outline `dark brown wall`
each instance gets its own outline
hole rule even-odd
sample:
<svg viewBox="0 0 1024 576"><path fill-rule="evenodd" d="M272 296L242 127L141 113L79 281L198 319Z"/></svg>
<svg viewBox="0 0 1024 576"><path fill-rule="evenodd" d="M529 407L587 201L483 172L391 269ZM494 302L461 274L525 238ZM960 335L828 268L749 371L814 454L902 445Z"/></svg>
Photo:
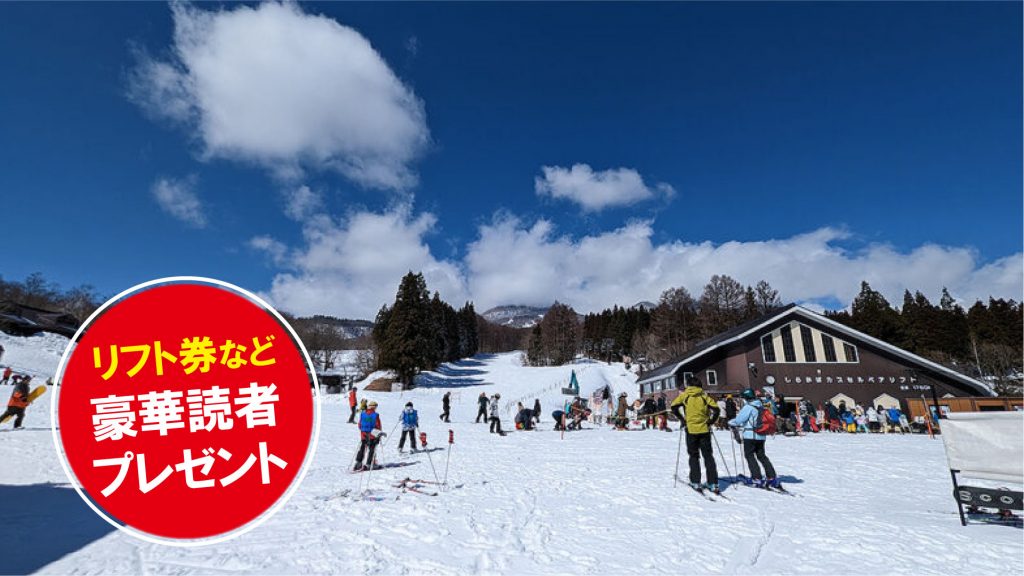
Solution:
<svg viewBox="0 0 1024 576"><path fill-rule="evenodd" d="M760 336L775 328L770 326L725 350L718 350L696 360L679 371L691 371L705 383L705 371L712 368L718 372L718 387L705 386L706 390L713 395L738 392L748 387L774 386L776 394L806 398L815 404L824 403L837 394L843 393L866 407L873 399L882 394L888 394L900 400L904 411L908 410L907 399L925 397L931 402L933 383L938 397L948 394L959 397L978 395L976 391L970 389L948 376L919 369L911 371L915 367L882 349L878 349L845 335L841 335L824 326L798 318L799 321L857 346L859 363L765 363L761 353ZM792 318L785 318L775 326L789 322ZM768 384L768 376L774 377L775 383ZM753 363L754 371L748 367Z"/></svg>

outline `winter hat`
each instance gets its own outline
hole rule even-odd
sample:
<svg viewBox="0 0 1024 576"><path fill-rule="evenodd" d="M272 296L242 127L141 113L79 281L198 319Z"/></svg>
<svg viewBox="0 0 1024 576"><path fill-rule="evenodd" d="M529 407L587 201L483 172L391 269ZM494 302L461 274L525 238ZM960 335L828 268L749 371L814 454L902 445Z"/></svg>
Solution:
<svg viewBox="0 0 1024 576"><path fill-rule="evenodd" d="M367 408L373 409L377 407L378 405L376 401L369 401L367 405Z"/></svg>
<svg viewBox="0 0 1024 576"><path fill-rule="evenodd" d="M752 400L756 397L755 393L753 389L748 388L743 391L741 395L744 399L748 400Z"/></svg>
<svg viewBox="0 0 1024 576"><path fill-rule="evenodd" d="M413 407L413 403L410 401L405 404L405 407L409 408Z"/></svg>

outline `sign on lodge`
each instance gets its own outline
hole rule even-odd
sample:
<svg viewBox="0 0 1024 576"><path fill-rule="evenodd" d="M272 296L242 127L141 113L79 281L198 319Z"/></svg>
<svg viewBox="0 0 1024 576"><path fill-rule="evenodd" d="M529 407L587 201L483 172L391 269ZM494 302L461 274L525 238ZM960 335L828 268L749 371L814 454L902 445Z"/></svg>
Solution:
<svg viewBox="0 0 1024 576"><path fill-rule="evenodd" d="M680 386L690 376L696 377L711 395L737 393L746 388L770 388L789 399L808 399L816 405L829 401L889 406L897 405L906 412L910 400L926 396L947 397L995 396L988 385L853 329L800 306L790 305L773 314L750 322L701 343L687 354L641 375L638 381L642 397L663 392L670 397L678 393L677 382Z"/></svg>

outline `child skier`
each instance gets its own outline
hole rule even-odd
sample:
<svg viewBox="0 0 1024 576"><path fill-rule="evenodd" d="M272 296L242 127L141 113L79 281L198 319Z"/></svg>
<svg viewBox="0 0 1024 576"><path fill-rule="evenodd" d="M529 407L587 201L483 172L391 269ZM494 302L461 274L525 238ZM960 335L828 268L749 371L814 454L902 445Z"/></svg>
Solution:
<svg viewBox="0 0 1024 576"><path fill-rule="evenodd" d="M765 444L765 436L757 433L756 428L759 414L763 406L762 401L756 398L755 392L751 389L745 389L741 395L745 402L745 404L736 417L727 423L732 427L742 428L742 432L744 455L749 467L752 480L755 486L762 487L779 488L780 484L771 462L766 455L764 448ZM763 465L765 477L763 477L758 462Z"/></svg>
<svg viewBox="0 0 1024 576"><path fill-rule="evenodd" d="M15 429L21 428L25 413L25 410L28 405L29 391L29 383L32 377L26 377L17 382L9 399L7 411L0 417L0 421L10 416L15 416L14 425Z"/></svg>
<svg viewBox="0 0 1024 576"><path fill-rule="evenodd" d="M717 470L713 452L711 433L709 424L717 419L718 408L716 402L701 388L699 379L690 376L683 392L674 399L671 405L672 413L683 422L686 429L686 442L689 459L689 478L691 487L698 490L706 488L715 493L719 493ZM700 461L703 457L707 479L707 483L701 486ZM683 414L679 413L682 408Z"/></svg>
<svg viewBox="0 0 1024 576"><path fill-rule="evenodd" d="M411 451L416 452L417 450L416 431L418 427L418 413L413 407L413 402L407 402L401 417L402 432L400 438L398 449L401 454L403 451L406 437L410 438Z"/></svg>
<svg viewBox="0 0 1024 576"><path fill-rule="evenodd" d="M445 422L450 422L449 418L450 412L450 392L446 392L442 399L442 414L440 415L440 419Z"/></svg>
<svg viewBox="0 0 1024 576"><path fill-rule="evenodd" d="M385 436L383 432L380 417L376 412L377 404L374 400L366 403L366 409L360 416L359 426L360 434L360 447L356 457L356 461L353 471L369 470L373 464L375 449L381 438ZM364 465L364 454L366 457Z"/></svg>

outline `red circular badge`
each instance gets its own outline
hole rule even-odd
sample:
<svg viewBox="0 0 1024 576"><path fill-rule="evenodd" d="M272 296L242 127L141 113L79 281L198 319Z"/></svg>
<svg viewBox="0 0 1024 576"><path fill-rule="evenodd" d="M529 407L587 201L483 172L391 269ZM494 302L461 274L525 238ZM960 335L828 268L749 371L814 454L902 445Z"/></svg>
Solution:
<svg viewBox="0 0 1024 576"><path fill-rule="evenodd" d="M99 514L115 525L147 540L169 543L210 543L238 535L269 516L294 491L315 449L319 420L317 386L307 353L288 324L261 299L239 288L214 280L190 277L163 279L137 286L106 303L84 324L62 359L53 401L54 439L75 488Z"/></svg>

